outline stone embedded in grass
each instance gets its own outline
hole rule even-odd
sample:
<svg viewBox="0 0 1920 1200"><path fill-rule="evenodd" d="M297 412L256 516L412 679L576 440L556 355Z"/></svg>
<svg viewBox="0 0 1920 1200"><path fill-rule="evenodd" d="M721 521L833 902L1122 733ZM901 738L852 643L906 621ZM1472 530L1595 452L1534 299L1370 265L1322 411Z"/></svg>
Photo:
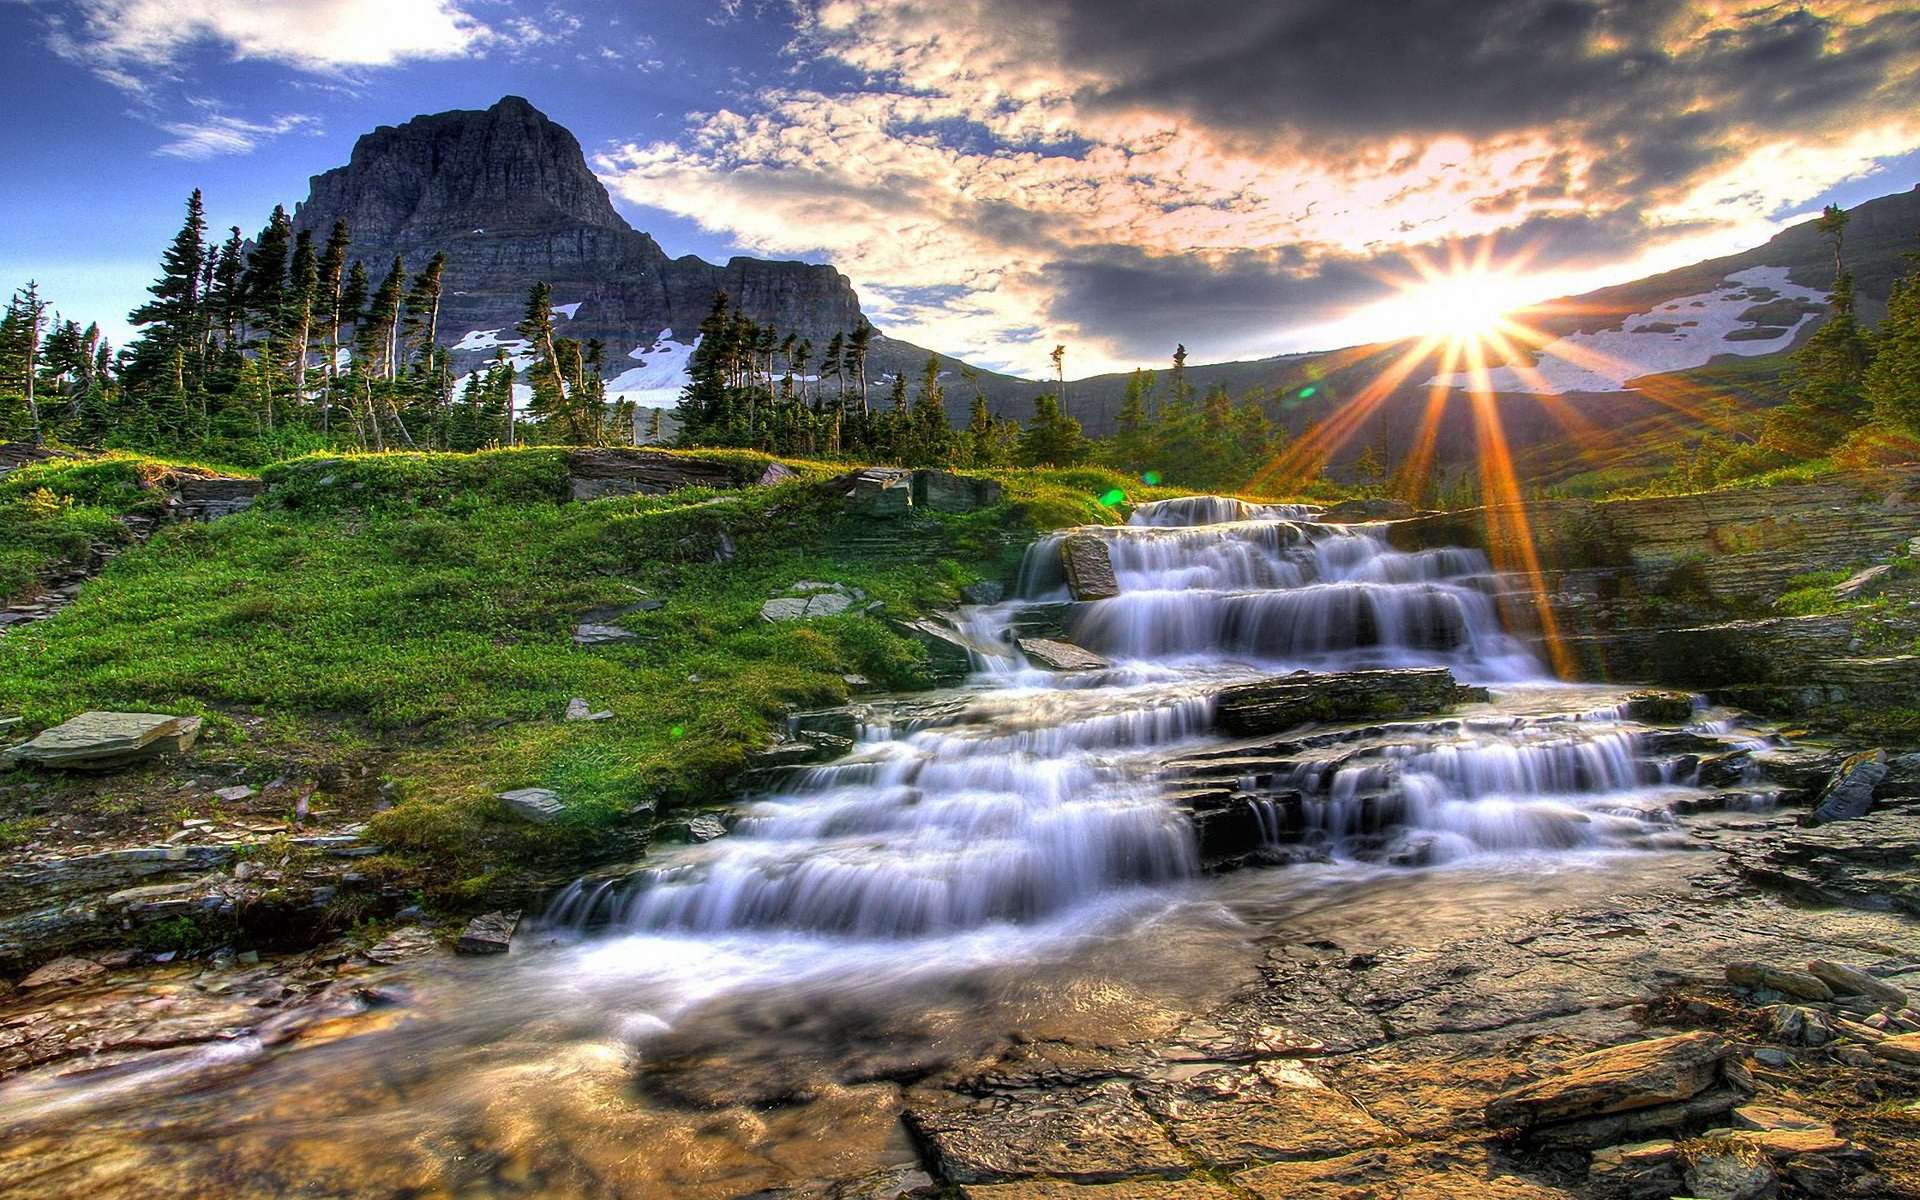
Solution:
<svg viewBox="0 0 1920 1200"><path fill-rule="evenodd" d="M237 785L213 790L213 796L227 802L236 802L247 799L257 794L254 788L244 785Z"/></svg>
<svg viewBox="0 0 1920 1200"><path fill-rule="evenodd" d="M1837 601L1848 602L1877 596L1893 582L1890 578L1895 568L1890 564L1881 564L1861 570L1832 588L1832 594Z"/></svg>
<svg viewBox="0 0 1920 1200"><path fill-rule="evenodd" d="M575 644L589 646L635 642L641 640L640 635L619 625L595 623L580 623L573 627L572 639Z"/></svg>
<svg viewBox="0 0 1920 1200"><path fill-rule="evenodd" d="M92 711L83 713L0 756L10 762L79 770L105 770L148 758L189 749L201 731L201 718L159 714Z"/></svg>
<svg viewBox="0 0 1920 1200"><path fill-rule="evenodd" d="M524 788L496 794L513 815L534 824L545 824L565 812L565 802L557 793L545 788Z"/></svg>
<svg viewBox="0 0 1920 1200"><path fill-rule="evenodd" d="M488 913L474 917L468 924L455 946L456 953L467 955L481 955L507 953L520 917L519 910Z"/></svg>
<svg viewBox="0 0 1920 1200"><path fill-rule="evenodd" d="M564 716L566 721L600 721L612 719L615 714L610 710L594 711L585 699L576 697L569 700Z"/></svg>

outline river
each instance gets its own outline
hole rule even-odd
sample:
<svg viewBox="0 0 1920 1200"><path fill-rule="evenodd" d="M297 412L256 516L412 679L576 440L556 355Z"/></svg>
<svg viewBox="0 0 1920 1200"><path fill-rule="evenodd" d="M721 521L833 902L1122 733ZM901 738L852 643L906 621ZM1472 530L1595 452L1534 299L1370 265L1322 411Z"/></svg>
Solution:
<svg viewBox="0 0 1920 1200"><path fill-rule="evenodd" d="M210 1196L891 1196L917 1180L918 1157L900 1122L903 1086L989 1058L1012 1040L1108 1044L1158 1037L1251 980L1260 938L1288 929L1351 944L1413 944L1581 898L1654 887L1674 873L1698 787L1693 757L1622 713L1622 691L1553 681L1536 647L1500 623L1512 586L1476 551L1395 552L1375 527L1317 524L1311 510L1201 497L1141 506L1129 525L1072 531L1104 539L1121 589L1117 598L1066 607L1057 536L1033 546L1015 598L962 613L980 668L968 688L871 705L852 754L786 774L737 808L728 835L571 886L504 959L321 964L338 977L315 994L329 1017L20 1077L0 1086L0 1188L42 1197L179 1194ZM1268 823L1256 870L1207 874L1167 765L1217 751L1212 697L1224 685L1293 672L1439 666L1493 696L1442 719L1357 725L1299 739L1236 785ZM1012 641L1038 614L1059 612L1073 641L1112 660L1111 669L1064 675L1030 668ZM167 1006L223 986L238 998L272 987L273 963L223 983L182 967L114 1001ZM1739 740L1729 714L1699 713L1697 737Z"/></svg>

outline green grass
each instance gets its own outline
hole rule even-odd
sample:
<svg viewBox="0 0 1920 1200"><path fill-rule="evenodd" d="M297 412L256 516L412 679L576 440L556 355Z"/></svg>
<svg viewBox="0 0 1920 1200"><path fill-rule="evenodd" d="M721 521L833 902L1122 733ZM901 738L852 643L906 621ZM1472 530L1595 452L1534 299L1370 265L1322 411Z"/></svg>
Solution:
<svg viewBox="0 0 1920 1200"><path fill-rule="evenodd" d="M110 563L68 611L0 639L0 707L44 727L92 707L207 714L211 753L268 761L314 739L378 752L402 799L376 819L375 834L397 850L443 866L472 892L510 863L573 857L646 826L655 812L710 803L791 709L844 703L850 674L896 689L921 685L922 651L870 615L766 624L759 606L799 579L830 579L863 589L894 616L955 604L960 585L1005 572L1034 529L1122 518L1097 497L1121 489L1134 501L1172 494L1099 470L1001 473L1008 502L973 514L913 517L915 554L842 550L840 533L864 531L816 481L847 469L837 464L797 463L802 478L776 487L569 503L563 454L547 448L470 455L377 455L288 461L263 472L276 490L249 512L212 524L172 525ZM158 469L147 459L35 468L75 500L49 519L75 535L152 496L138 485ZM588 649L572 645L571 628L584 608L633 602L642 590L665 607L619 619L643 640ZM534 828L505 818L492 793L520 786L554 787L572 806L565 821ZM559 719L574 696L616 715L603 723ZM768 459L740 451L725 456L755 478ZM35 503L16 478L7 477L0 502Z"/></svg>

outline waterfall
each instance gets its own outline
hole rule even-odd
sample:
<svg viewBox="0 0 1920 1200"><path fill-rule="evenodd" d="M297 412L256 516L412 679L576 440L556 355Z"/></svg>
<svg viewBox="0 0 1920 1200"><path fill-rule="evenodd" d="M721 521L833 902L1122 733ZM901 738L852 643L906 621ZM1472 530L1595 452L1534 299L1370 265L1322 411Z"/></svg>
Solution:
<svg viewBox="0 0 1920 1200"><path fill-rule="evenodd" d="M1294 671L1446 665L1464 680L1508 685L1542 681L1545 673L1530 646L1501 627L1498 602L1508 584L1477 550L1396 551L1381 526L1321 524L1311 508L1199 496L1140 505L1126 526L1081 528L1041 538L1029 550L1014 600L964 610L959 626L982 651L967 699L917 715L875 716L850 754L826 765L787 770L769 791L737 808L730 834L702 845L666 850L628 875L573 884L552 905L550 921L664 934L776 931L851 939L917 938L1049 920L1116 893L1168 885L1198 873L1195 829L1170 795L1161 765L1183 751L1215 745L1212 696L1226 683ZM1682 760L1659 760L1618 705L1582 703L1564 713L1504 714L1317 733L1290 745L1271 769L1230 778L1263 845L1304 847L1323 857L1417 865L1488 853L1548 853L1657 845L1672 837L1671 793L1692 783ZM1038 613L1058 613L1069 638L1113 661L1112 670L1061 675L1028 668L1013 646L1013 631ZM1121 591L1115 598L1071 604L1060 567L1063 540L1101 538Z"/></svg>

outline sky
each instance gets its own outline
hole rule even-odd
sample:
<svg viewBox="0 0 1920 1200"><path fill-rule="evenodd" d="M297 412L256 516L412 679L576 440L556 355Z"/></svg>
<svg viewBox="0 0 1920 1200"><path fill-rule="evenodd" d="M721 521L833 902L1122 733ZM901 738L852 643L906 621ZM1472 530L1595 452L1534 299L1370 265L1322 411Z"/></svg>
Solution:
<svg viewBox="0 0 1920 1200"><path fill-rule="evenodd" d="M345 162L356 137L377 125L520 94L577 135L624 216L673 254L752 255L832 263L851 278L882 331L999 369L1042 377L1053 345L1066 344L1069 376L1163 362L1180 341L1198 362L1254 358L1417 334L1461 303L1521 303L1567 295L1751 246L1833 201L1846 206L1920 182L1920 9L1890 0L1821 0L1771 6L1748 0L641 0L0 0L0 287L35 279L54 306L120 338L194 187L204 189L211 226L258 230L274 204L300 201L310 176ZM1423 285L1420 267L1487 257L1494 273L1469 285Z"/></svg>

